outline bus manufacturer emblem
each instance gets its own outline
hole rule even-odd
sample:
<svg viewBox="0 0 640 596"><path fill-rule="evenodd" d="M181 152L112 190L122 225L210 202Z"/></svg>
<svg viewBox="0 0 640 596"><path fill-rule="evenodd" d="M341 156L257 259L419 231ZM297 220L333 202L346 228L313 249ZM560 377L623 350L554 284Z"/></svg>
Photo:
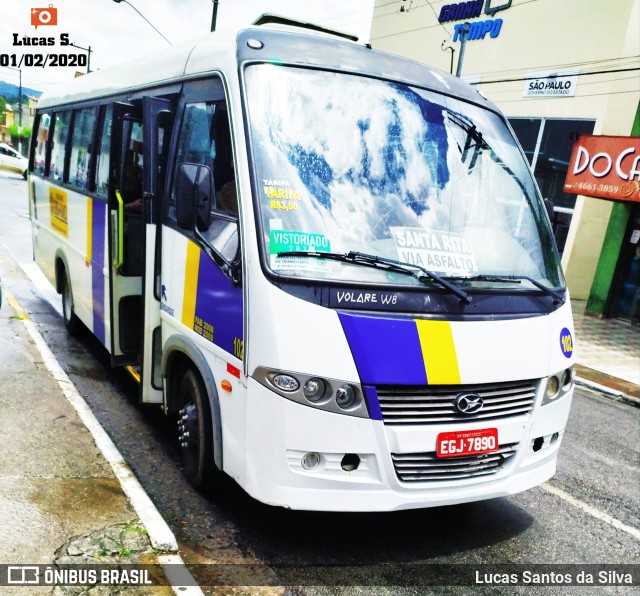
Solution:
<svg viewBox="0 0 640 596"><path fill-rule="evenodd" d="M454 399L454 406L457 411L462 414L467 415L473 414L479 412L484 407L484 403L480 395L473 393L461 393Z"/></svg>

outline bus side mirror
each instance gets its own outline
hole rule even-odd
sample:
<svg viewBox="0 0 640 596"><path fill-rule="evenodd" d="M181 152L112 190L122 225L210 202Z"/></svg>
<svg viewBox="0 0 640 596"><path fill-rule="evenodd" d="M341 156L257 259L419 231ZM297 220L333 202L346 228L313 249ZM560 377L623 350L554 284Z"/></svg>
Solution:
<svg viewBox="0 0 640 596"><path fill-rule="evenodd" d="M176 217L178 225L183 229L189 230L193 229L194 223L200 231L209 230L213 187L211 170L206 166L197 164L183 163L179 168L177 184L176 203Z"/></svg>

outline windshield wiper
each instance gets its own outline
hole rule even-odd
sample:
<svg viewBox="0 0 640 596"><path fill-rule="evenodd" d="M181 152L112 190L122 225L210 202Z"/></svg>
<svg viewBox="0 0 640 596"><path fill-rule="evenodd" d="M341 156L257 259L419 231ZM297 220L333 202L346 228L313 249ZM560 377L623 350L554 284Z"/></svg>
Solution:
<svg viewBox="0 0 640 596"><path fill-rule="evenodd" d="M543 284L535 279L525 275L475 275L477 276L465 277L458 277L454 278L466 281L481 281L506 283L527 281L548 295L554 298L554 302L561 304L564 304L566 300L563 295L551 288Z"/></svg>
<svg viewBox="0 0 640 596"><path fill-rule="evenodd" d="M514 180L528 199L527 189L522 181L506 163L498 156L496 152L488 143L481 132L472 121L461 115L453 112L448 111L447 115L449 120L461 128L467 135L464 148L459 148L461 152L461 161L464 163L471 149L473 151L468 168L470 172L475 166L478 158L481 152L487 151L490 158Z"/></svg>
<svg viewBox="0 0 640 596"><path fill-rule="evenodd" d="M425 278L434 281L458 297L464 304L469 304L472 299L468 293L434 273L418 265L360 252L352 251L344 253L307 251L287 251L277 253L277 256L286 256L309 257L336 260L358 265L381 269L410 276L425 284Z"/></svg>

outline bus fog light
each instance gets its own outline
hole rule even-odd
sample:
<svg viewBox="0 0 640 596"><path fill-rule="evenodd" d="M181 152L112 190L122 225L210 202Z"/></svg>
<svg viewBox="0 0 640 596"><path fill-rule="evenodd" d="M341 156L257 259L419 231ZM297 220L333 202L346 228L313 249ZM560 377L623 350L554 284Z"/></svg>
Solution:
<svg viewBox="0 0 640 596"><path fill-rule="evenodd" d="M306 381L303 387L303 393L306 399L312 402L317 402L323 398L325 394L326 390L326 383L320 378L315 377Z"/></svg>
<svg viewBox="0 0 640 596"><path fill-rule="evenodd" d="M302 457L301 464L304 470L311 470L315 468L319 465L320 461L320 455L316 452L309 452Z"/></svg>
<svg viewBox="0 0 640 596"><path fill-rule="evenodd" d="M551 400L555 399L558 395L560 390L560 381L558 376L553 376L549 377L546 387L545 392L546 397Z"/></svg>
<svg viewBox="0 0 640 596"><path fill-rule="evenodd" d="M272 383L280 390L288 392L292 392L298 390L300 385L297 379L289 375L283 374L276 374L272 379Z"/></svg>
<svg viewBox="0 0 640 596"><path fill-rule="evenodd" d="M356 402L356 392L354 388L350 385L344 383L336 392L336 403L340 408L345 410L351 408Z"/></svg>

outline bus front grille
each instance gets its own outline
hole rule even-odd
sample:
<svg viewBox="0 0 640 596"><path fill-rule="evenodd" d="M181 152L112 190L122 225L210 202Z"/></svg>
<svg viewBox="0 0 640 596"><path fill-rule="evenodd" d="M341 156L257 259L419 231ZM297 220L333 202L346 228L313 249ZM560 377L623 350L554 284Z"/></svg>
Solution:
<svg viewBox="0 0 640 596"><path fill-rule="evenodd" d="M500 445L498 451L485 454L448 458L438 458L435 452L398 454L391 454L396 474L399 480L403 482L429 482L465 479L494 474L500 470L506 462L514 456L517 450L518 443Z"/></svg>
<svg viewBox="0 0 640 596"><path fill-rule="evenodd" d="M383 418L385 425L415 425L456 423L456 424L509 418L529 414L533 408L537 385L535 380L474 385L438 385L414 387L408 386L380 386L376 387ZM453 404L457 396L470 393L480 396L483 403L483 408L473 414L461 414Z"/></svg>

